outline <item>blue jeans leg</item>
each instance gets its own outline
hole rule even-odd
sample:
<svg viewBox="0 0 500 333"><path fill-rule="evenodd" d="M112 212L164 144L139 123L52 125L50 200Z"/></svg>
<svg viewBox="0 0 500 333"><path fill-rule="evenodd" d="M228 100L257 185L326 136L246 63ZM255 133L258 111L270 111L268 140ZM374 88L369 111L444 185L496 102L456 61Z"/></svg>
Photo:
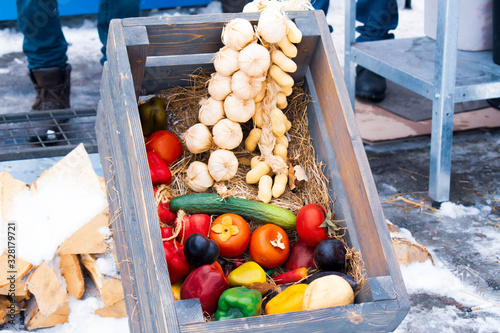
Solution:
<svg viewBox="0 0 500 333"><path fill-rule="evenodd" d="M387 39L393 39L394 35L388 31L396 29L398 22L398 13L397 0L358 0L356 3L356 20L364 25L356 28L356 31L360 33L360 36L355 40L358 42L373 41Z"/></svg>
<svg viewBox="0 0 500 333"><path fill-rule="evenodd" d="M311 3L316 10L323 10L325 15L326 16L328 12L330 0L312 0Z"/></svg>
<svg viewBox="0 0 500 333"><path fill-rule="evenodd" d="M106 61L106 48L109 26L110 21L115 18L119 18L136 17L140 16L140 0L100 0L99 7L98 18L97 16L98 24L98 32L101 43L102 42L103 46L101 50L103 55L101 59L101 65Z"/></svg>
<svg viewBox="0 0 500 333"><path fill-rule="evenodd" d="M17 0L18 26L24 36L23 47L23 51L27 57L29 69L56 67L65 68L68 59L66 53L68 45L62 32L58 9L57 0Z"/></svg>

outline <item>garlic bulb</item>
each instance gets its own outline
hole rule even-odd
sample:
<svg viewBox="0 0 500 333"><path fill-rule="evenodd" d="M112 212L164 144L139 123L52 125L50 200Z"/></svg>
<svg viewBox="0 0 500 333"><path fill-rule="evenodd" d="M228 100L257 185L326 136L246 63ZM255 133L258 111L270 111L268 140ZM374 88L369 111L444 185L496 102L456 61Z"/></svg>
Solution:
<svg viewBox="0 0 500 333"><path fill-rule="evenodd" d="M189 128L184 135L184 138L186 146L191 153L196 154L201 153L208 150L212 147L213 143L212 136L210 130L205 125L201 123L197 123Z"/></svg>
<svg viewBox="0 0 500 333"><path fill-rule="evenodd" d="M229 93L231 93L231 76L225 76L216 72L217 73L212 73L211 78L208 84L208 91L211 96L212 97L217 100L224 100Z"/></svg>
<svg viewBox="0 0 500 333"><path fill-rule="evenodd" d="M221 181L228 180L234 177L237 171L238 167L238 160L233 152L223 149L219 149L211 153L208 163L208 169L210 174L214 180L218 182Z"/></svg>
<svg viewBox="0 0 500 333"><path fill-rule="evenodd" d="M213 126L213 139L216 145L221 148L230 150L235 148L242 142L243 136L241 126L239 123L231 121L231 120L227 118L220 120L217 124Z"/></svg>
<svg viewBox="0 0 500 333"><path fill-rule="evenodd" d="M220 120L224 117L224 105L223 101L217 100L212 97L201 100L200 103L201 107L200 108L198 117L200 122L208 126L212 126L216 124Z"/></svg>
<svg viewBox="0 0 500 333"><path fill-rule="evenodd" d="M259 19L257 29L257 33L266 41L270 43L276 43L280 41L285 37L287 33L288 25L285 17L280 10L272 7L266 7L261 13Z"/></svg>
<svg viewBox="0 0 500 333"><path fill-rule="evenodd" d="M256 37L252 25L248 20L240 18L236 18L231 21L223 28L222 35L222 40L223 44L235 50L239 51L247 45L256 39Z"/></svg>
<svg viewBox="0 0 500 333"><path fill-rule="evenodd" d="M231 88L234 94L242 99L250 99L255 97L261 92L262 88L262 83L265 79L265 76L261 77L254 77L250 76L243 71L240 70L233 74L231 81Z"/></svg>
<svg viewBox="0 0 500 333"><path fill-rule="evenodd" d="M208 165L202 162L198 161L193 161L189 166L186 173L186 183L189 188L196 192L204 192L213 185L214 181L210 174L208 169Z"/></svg>
<svg viewBox="0 0 500 333"><path fill-rule="evenodd" d="M214 66L216 71L221 74L225 76L229 76L238 70L238 58L239 52L229 47L225 46L218 51L215 56L214 61Z"/></svg>
<svg viewBox="0 0 500 333"><path fill-rule="evenodd" d="M224 106L226 117L234 122L243 123L247 122L253 116L255 112L255 103L253 99L247 99L245 100L238 97L233 93L226 98L224 102Z"/></svg>
<svg viewBox="0 0 500 333"><path fill-rule="evenodd" d="M269 68L271 62L269 51L263 46L259 44L255 43L251 43L239 52L238 57L238 66L242 71L251 76L264 76Z"/></svg>

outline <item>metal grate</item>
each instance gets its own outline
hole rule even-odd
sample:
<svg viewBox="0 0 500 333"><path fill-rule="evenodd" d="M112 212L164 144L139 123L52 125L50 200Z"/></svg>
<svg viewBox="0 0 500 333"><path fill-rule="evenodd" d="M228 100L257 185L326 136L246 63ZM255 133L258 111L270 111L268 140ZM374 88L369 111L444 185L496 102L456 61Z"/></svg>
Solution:
<svg viewBox="0 0 500 333"><path fill-rule="evenodd" d="M93 153L97 152L97 142L95 132L95 123L96 109L65 109L63 110L39 111L27 113L0 114L0 161L15 160L47 157L62 156L68 153L81 143L83 143L88 153Z"/></svg>

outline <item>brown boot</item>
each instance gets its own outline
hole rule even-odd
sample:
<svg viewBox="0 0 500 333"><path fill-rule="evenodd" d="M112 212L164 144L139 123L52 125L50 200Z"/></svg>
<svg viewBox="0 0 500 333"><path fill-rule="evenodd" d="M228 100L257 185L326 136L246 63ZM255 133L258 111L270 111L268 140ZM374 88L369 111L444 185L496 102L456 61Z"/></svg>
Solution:
<svg viewBox="0 0 500 333"><path fill-rule="evenodd" d="M32 107L33 110L44 110L65 109L70 108L70 80L71 66L67 65L65 69L61 69L58 67L43 68L30 70L29 75L34 85L37 95L36 100Z"/></svg>
<svg viewBox="0 0 500 333"><path fill-rule="evenodd" d="M36 91L36 100L32 107L32 111L44 111L60 109L70 109L70 80L71 66L67 65L65 69L57 67L34 69L29 71L29 75ZM62 137L62 130L61 126L70 119L64 118L55 118L50 114L40 114L41 116L31 123L30 127L27 128L28 136L28 141L39 144L50 142L54 144L58 144L58 140Z"/></svg>

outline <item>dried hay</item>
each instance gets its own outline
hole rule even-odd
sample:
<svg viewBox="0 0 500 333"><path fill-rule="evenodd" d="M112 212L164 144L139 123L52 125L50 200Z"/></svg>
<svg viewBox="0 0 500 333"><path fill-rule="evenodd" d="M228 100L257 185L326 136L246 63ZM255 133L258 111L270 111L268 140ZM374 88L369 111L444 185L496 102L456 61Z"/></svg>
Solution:
<svg viewBox="0 0 500 333"><path fill-rule="evenodd" d="M289 140L288 154L294 164L302 166L306 173L308 180L306 186L307 190L298 190L294 193L288 189L280 198L273 198L270 203L287 209L296 214L302 206L311 203L317 203L334 211L334 201L329 195L328 188L329 184L324 172L325 165L316 160L308 128L307 111L307 105L311 100L309 95L305 93L300 82L294 85L293 92L288 98L288 105L283 112L292 123L292 127L286 134ZM201 100L209 97L207 86L209 75L199 69L189 76L189 84L185 86L177 86L160 92L155 95L164 100L169 114L169 130L177 135L183 142L183 137L188 128L199 122L198 116ZM249 162L251 158L259 154L258 151L251 153L246 151L243 143L233 151L240 163L235 177L228 181L217 183L206 192L217 193L222 196L233 196L257 201L258 185L248 185L245 180L247 173L250 169ZM196 192L188 188L185 181L186 170L191 162L196 161L208 162L209 152L198 154L192 154L185 148L183 158L172 167L173 182L170 186L170 196L177 196ZM347 272L353 276L360 288L365 282L363 262L360 253L348 248ZM245 139L253 126L253 121L242 124L243 136ZM287 230L291 245L299 239L295 230ZM259 223L248 221L252 231L259 227ZM342 228L339 228L339 233L336 238L342 239ZM280 272L277 270L274 275Z"/></svg>

